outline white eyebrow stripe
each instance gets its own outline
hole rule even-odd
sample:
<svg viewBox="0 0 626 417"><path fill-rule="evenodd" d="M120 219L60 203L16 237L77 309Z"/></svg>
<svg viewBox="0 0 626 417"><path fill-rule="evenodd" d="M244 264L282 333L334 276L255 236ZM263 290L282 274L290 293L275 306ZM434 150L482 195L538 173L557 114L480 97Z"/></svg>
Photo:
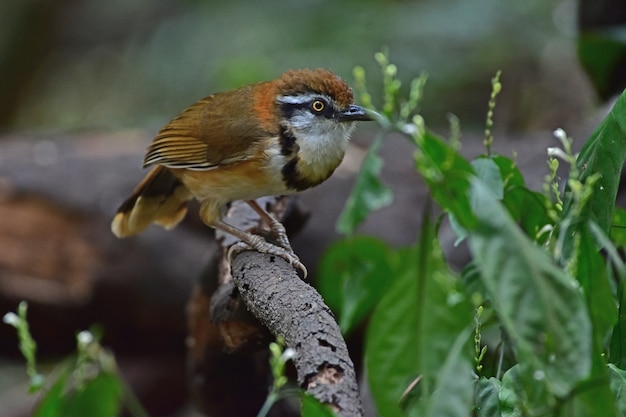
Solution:
<svg viewBox="0 0 626 417"><path fill-rule="evenodd" d="M290 104L299 105L307 103L320 98L325 100L330 103L332 102L330 98L324 95L316 93L303 93L305 94L289 95L282 95L277 97L277 102L285 104Z"/></svg>

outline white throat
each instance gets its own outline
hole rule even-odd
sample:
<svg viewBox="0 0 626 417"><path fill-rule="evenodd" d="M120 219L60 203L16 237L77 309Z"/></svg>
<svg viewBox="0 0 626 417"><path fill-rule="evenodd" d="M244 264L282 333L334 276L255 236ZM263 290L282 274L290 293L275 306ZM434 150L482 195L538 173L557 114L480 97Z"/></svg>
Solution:
<svg viewBox="0 0 626 417"><path fill-rule="evenodd" d="M349 122L341 122L321 117L316 117L308 112L302 112L291 118L289 127L296 138L299 148L298 154L299 162L298 166L301 173L308 178L325 179L342 162L351 134L355 127L355 123Z"/></svg>

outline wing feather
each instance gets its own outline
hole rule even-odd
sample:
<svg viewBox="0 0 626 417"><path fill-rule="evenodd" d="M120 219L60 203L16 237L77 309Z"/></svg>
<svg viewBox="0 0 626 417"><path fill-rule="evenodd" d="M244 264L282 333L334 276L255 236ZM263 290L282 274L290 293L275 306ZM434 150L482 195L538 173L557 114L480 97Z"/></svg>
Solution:
<svg viewBox="0 0 626 417"><path fill-rule="evenodd" d="M263 139L273 134L262 128L260 123L249 115L253 110L252 86L247 86L229 93L219 93L205 98L192 105L167 124L157 135L148 149L144 161L144 166L161 165L172 168L185 168L195 170L206 170L248 159L260 145Z"/></svg>

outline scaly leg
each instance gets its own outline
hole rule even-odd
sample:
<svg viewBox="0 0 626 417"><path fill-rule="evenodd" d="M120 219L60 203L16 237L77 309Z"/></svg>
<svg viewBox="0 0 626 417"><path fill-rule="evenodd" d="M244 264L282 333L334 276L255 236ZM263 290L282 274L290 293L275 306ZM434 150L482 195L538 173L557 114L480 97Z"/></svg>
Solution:
<svg viewBox="0 0 626 417"><path fill-rule="evenodd" d="M269 225L272 232L278 244L293 253L290 243L288 239L285 227L269 213L264 209L260 206L256 200L246 200L246 202L261 218L264 221Z"/></svg>
<svg viewBox="0 0 626 417"><path fill-rule="evenodd" d="M300 261L293 251L284 247L275 245L266 241L262 236L249 233L239 229L219 219L211 225L215 228L219 229L240 239L242 241L230 247L228 254L228 258L229 262L235 254L242 252L251 248L259 252L268 254L278 256L286 260L291 265L301 270L306 278L307 274L307 269Z"/></svg>

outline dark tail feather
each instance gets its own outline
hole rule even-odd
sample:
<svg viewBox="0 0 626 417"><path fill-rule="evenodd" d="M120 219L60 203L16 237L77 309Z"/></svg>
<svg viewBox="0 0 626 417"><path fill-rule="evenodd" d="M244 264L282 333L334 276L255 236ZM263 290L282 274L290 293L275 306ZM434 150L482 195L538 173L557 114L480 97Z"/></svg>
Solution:
<svg viewBox="0 0 626 417"><path fill-rule="evenodd" d="M172 173L169 169L161 166L155 166L134 190L132 196L121 205L111 224L111 230L119 238L131 236L144 230L153 222L158 224L167 229L175 227L184 217L187 211L188 202L192 197L188 190Z"/></svg>

